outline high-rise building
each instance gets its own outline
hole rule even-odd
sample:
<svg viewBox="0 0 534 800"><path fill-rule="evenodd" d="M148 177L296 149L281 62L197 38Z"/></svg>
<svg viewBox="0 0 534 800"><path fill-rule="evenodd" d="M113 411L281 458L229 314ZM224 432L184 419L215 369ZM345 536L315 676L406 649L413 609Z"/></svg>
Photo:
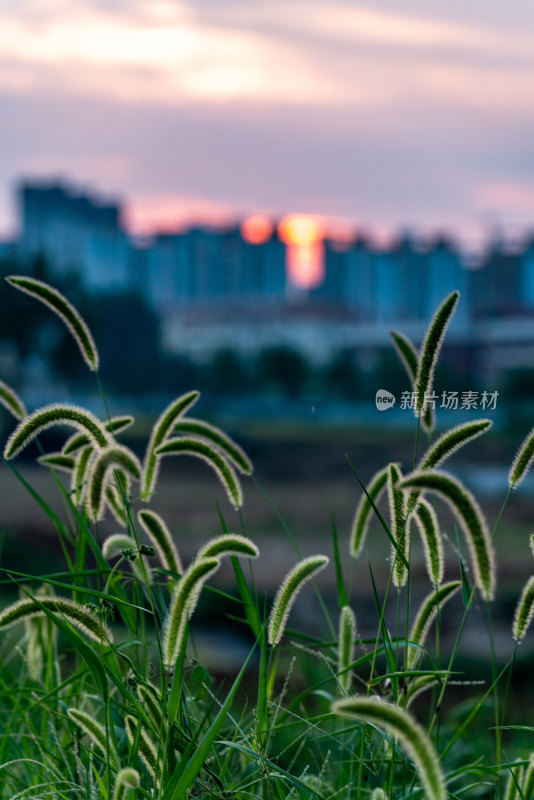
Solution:
<svg viewBox="0 0 534 800"><path fill-rule="evenodd" d="M121 225L121 209L118 203L104 203L89 195L80 193L63 183L41 183L27 182L19 185L18 196L20 207L21 228L17 254L24 261L30 261L39 256L45 259L52 275L63 276L74 273L78 274L85 288L90 292L124 290L129 286L129 245L127 236Z"/></svg>

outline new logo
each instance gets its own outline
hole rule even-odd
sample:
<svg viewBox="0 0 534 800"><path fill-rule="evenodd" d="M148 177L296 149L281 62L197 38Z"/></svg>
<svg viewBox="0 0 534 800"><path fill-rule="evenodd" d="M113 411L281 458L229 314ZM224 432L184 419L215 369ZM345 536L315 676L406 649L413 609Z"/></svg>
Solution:
<svg viewBox="0 0 534 800"><path fill-rule="evenodd" d="M396 400L395 396L391 393L384 389L379 389L376 393L375 401L376 403L376 408L381 411L387 410L393 408Z"/></svg>

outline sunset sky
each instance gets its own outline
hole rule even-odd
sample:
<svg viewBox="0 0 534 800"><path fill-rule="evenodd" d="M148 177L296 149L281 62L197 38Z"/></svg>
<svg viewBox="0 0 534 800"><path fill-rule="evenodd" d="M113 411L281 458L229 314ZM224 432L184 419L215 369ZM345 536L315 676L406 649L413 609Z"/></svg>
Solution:
<svg viewBox="0 0 534 800"><path fill-rule="evenodd" d="M315 214L381 232L407 227L425 232L446 228L472 239L497 221L511 234L534 225L534 5L526 0L409 0L360 3L341 0L189 0L181 3L168 0L0 0L0 234L7 235L14 229L13 187L18 177L64 177L127 202L129 223L138 230L193 219L222 219L259 212Z"/></svg>

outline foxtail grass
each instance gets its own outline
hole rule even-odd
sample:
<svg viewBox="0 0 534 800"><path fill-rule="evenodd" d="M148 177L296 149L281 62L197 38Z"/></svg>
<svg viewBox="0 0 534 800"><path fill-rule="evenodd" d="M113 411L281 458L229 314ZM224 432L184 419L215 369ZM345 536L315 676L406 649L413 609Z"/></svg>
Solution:
<svg viewBox="0 0 534 800"><path fill-rule="evenodd" d="M65 456L76 452L85 446L89 445L90 441L87 435L82 433L72 435L64 444L62 452ZM133 424L134 420L132 416L113 417L109 422L104 423L105 430L113 434L121 432L129 427Z"/></svg>
<svg viewBox="0 0 534 800"><path fill-rule="evenodd" d="M524 587L516 608L512 629L512 633L513 637L518 644L523 640L531 624L534 613L534 576L530 576Z"/></svg>
<svg viewBox="0 0 534 800"><path fill-rule="evenodd" d="M0 402L16 419L21 420L27 416L26 408L23 402L14 390L10 386L0 379Z"/></svg>
<svg viewBox="0 0 534 800"><path fill-rule="evenodd" d="M288 617L298 594L306 582L317 576L329 563L328 557L323 555L316 555L304 559L298 562L286 576L280 585L270 612L268 627L268 642L275 647L283 637Z"/></svg>
<svg viewBox="0 0 534 800"><path fill-rule="evenodd" d="M354 659L354 649L356 633L356 621L354 613L350 606L342 606L339 617L338 636L338 646L339 650L338 659L338 666L339 680L342 691L346 694L350 689L352 677L350 666Z"/></svg>
<svg viewBox="0 0 534 800"><path fill-rule="evenodd" d="M511 488L517 488L523 480L531 466L534 459L534 427L525 438L519 448L515 456L510 469L508 481Z"/></svg>
<svg viewBox="0 0 534 800"><path fill-rule="evenodd" d="M404 467L395 461L377 472L362 493L344 546L333 523L332 600L314 587L320 603L304 631L299 630L296 599L303 587L329 565L326 554L301 558L297 541L283 522L299 560L275 588L270 611L255 569L259 552L241 510L239 533L231 533L220 508L215 536L209 525L183 544L183 554L197 553L190 562L180 557L174 536L184 536L179 492L172 496L176 508L159 515L158 476L164 455L187 455L204 460L215 472L236 509L243 503L240 476L252 474L252 464L240 446L214 425L186 416L200 397L196 390L177 397L154 422L141 464L133 451L116 442L116 436L134 421L132 417L110 417L105 408L105 423L83 408L66 404L44 407L28 415L21 399L0 383L0 401L18 421L4 452L9 461L51 425L73 426L60 452L40 453L40 464L70 473L70 489L56 479L67 523L11 463L10 468L59 534L67 571L36 577L4 568L4 586L19 589L21 599L0 611L0 720L0 800L27 797L101 797L107 800L206 798L357 798L376 800L424 797L444 800L446 779L452 797L481 796L501 800L503 779L509 777L504 800L534 795L532 763L521 773L522 751L514 742L514 758L503 760L502 732L506 729L500 681L512 684L512 662L501 669L493 646L490 684L479 691L469 674L458 676L457 649L476 597L458 545L456 572L444 583L444 545L452 542L429 495L446 501L467 540L473 572L483 598L489 601L497 592L493 540L502 512L490 536L484 515L473 495L454 477L437 469L446 459L490 429L490 420L475 420L443 433L418 456L419 428L433 429L433 414L429 404L416 424L415 471L403 477ZM392 331L392 339L420 401L432 390L435 364L458 294L453 292L436 312L419 353L405 335ZM393 558L392 570L380 570L343 557L362 554L375 516L388 538L383 556ZM529 637L534 605L534 578L528 579L518 601L510 638L515 646ZM420 532L431 589L417 608L411 541L414 524ZM520 484L530 466L534 450L529 433L510 471L510 487ZM490 739L485 722L478 720L490 698L493 702L495 757L488 762L478 746ZM444 697L452 678L470 709L459 724ZM454 614L449 599L462 596L464 610L451 654L442 632L450 630ZM251 646L229 684L225 658L234 656L248 635ZM236 586L221 586L223 572L211 583L224 557L230 559ZM80 349L90 350L67 307L58 303L78 335ZM377 618L376 636L361 638L356 632L356 612L362 625L371 630ZM48 292L34 282L30 294L55 307ZM291 614L296 624L289 641L280 648ZM110 508L119 531L99 522ZM387 489L389 522L378 508ZM367 578L374 605L361 601ZM197 636L201 592L204 634ZM139 501L153 501L155 511L136 507ZM216 671L224 680L213 680L208 658ZM476 725L483 726L483 738L475 736ZM20 622L23 632L7 631Z"/></svg>
<svg viewBox="0 0 534 800"><path fill-rule="evenodd" d="M56 425L70 425L86 431L94 445L98 448L103 448L110 444L110 438L104 427L95 416L88 411L77 406L66 404L52 404L36 410L22 420L9 437L4 450L4 456L6 460L11 460L17 455L39 434Z"/></svg>
<svg viewBox="0 0 534 800"><path fill-rule="evenodd" d="M108 627L91 612L75 601L63 597L43 596L36 601L30 598L22 599L17 601L0 612L0 629L8 628L27 619L44 615L48 612L64 618L92 640L99 642L113 641L112 633Z"/></svg>
<svg viewBox="0 0 534 800"><path fill-rule="evenodd" d="M417 350L411 341L402 333L391 329L390 334L393 344L401 362L404 366L412 387L412 391L416 392L416 382L418 369L419 357ZM427 404L424 409L422 417L423 428L427 433L431 433L435 426L435 410L433 404Z"/></svg>
<svg viewBox="0 0 534 800"><path fill-rule="evenodd" d="M427 571L430 580L437 589L443 580L444 568L444 559L442 539L437 515L434 509L430 503L424 499L419 499L417 505L413 518L419 530L423 546Z"/></svg>
<svg viewBox="0 0 534 800"><path fill-rule="evenodd" d="M373 514L373 503L376 504L379 500L381 495L386 488L389 474L389 467L385 467L377 472L372 479L361 499L357 507L352 523L350 537L350 551L352 556L356 558L361 552L364 546L368 530Z"/></svg>
<svg viewBox="0 0 534 800"><path fill-rule="evenodd" d="M213 448L205 442L192 438L181 437L170 439L158 447L155 452L156 456L171 455L187 455L199 458L209 465L215 472L226 492L229 500L235 508L239 508L243 502L241 486L238 478L230 464Z"/></svg>
<svg viewBox="0 0 534 800"><path fill-rule="evenodd" d="M143 464L143 471L141 485L141 497L148 501L154 490L158 475L161 457L156 452L158 448L166 439L171 432L178 419L183 415L198 401L200 394L195 390L179 397L169 404L159 417L153 427L147 447Z"/></svg>
<svg viewBox="0 0 534 800"><path fill-rule="evenodd" d="M434 492L446 502L456 517L466 537L471 556L476 579L482 595L485 600L490 601L494 598L496 578L495 555L485 517L479 505L472 494L454 477L438 470L421 470L406 476L397 486L402 489L416 489Z"/></svg>
<svg viewBox="0 0 534 800"><path fill-rule="evenodd" d="M109 742L109 738L106 734L106 729L95 720L93 716L84 711L72 707L67 709L67 714L83 732L87 734L91 740L96 745L105 761L109 760L112 769L116 771L119 767L118 756Z"/></svg>
<svg viewBox="0 0 534 800"><path fill-rule="evenodd" d="M6 277L8 283L23 292L33 297L46 305L64 322L77 344L84 359L90 370L97 371L99 367L99 359L98 352L89 328L79 313L59 291L42 281L22 275Z"/></svg>
<svg viewBox="0 0 534 800"><path fill-rule="evenodd" d="M390 513L390 528L395 543L392 547L393 583L398 589L404 586L408 579L408 568L406 567L409 547L408 532L406 522L406 502L405 493L396 487L402 477L400 471L395 464L390 464L389 468L387 485Z"/></svg>
<svg viewBox="0 0 534 800"><path fill-rule="evenodd" d="M200 588L219 567L220 562L217 558L199 559L189 567L182 577L173 594L165 622L163 636L163 661L169 667L174 666L184 642L188 620L194 610L192 606L192 600L198 597Z"/></svg>
<svg viewBox="0 0 534 800"><path fill-rule="evenodd" d="M102 518L104 511L104 502L106 486L113 475L113 469L120 469L138 481L141 479L141 465L138 459L130 449L119 445L110 445L100 451L92 463L90 472L88 476L87 510L91 518L96 521Z"/></svg>
<svg viewBox="0 0 534 800"><path fill-rule="evenodd" d="M459 294L456 290L448 296L439 307L432 318L420 350L415 385L416 398L415 409L418 414L424 409L426 397L432 392L435 368L447 328L459 298Z"/></svg>
<svg viewBox="0 0 534 800"><path fill-rule="evenodd" d="M157 552L159 558L164 568L169 572L181 575L184 571L181 559L171 534L167 526L161 516L152 511L143 509L139 512L138 517L140 523L152 542Z"/></svg>
<svg viewBox="0 0 534 800"><path fill-rule="evenodd" d="M369 723L382 728L391 734L397 737L402 747L414 762L416 766L427 797L431 800L446 800L447 793L443 776L435 750L430 740L422 728L409 713L397 707L387 703L379 702L377 698L359 698L342 699L333 703L332 708L333 713L357 719L364 723Z"/></svg>
<svg viewBox="0 0 534 800"><path fill-rule="evenodd" d="M408 670L414 669L422 653L421 649L424 644L430 628L439 610L461 587L461 581L452 581L444 585L432 592L423 600L412 626L409 636L410 642L417 647L410 647L407 655L406 664Z"/></svg>
<svg viewBox="0 0 534 800"><path fill-rule="evenodd" d="M253 466L247 455L241 447L222 431L216 427L201 420L181 417L174 425L173 434L185 435L187 437L192 436L205 441L212 445L225 457L241 472L246 475L251 475L253 471Z"/></svg>
<svg viewBox="0 0 534 800"><path fill-rule="evenodd" d="M130 789L138 789L141 782L141 778L138 771L130 767L125 767L118 772L113 793L112 800L125 800L128 794Z"/></svg>
<svg viewBox="0 0 534 800"><path fill-rule="evenodd" d="M158 747L146 730L140 724L133 716L129 715L125 717L125 726L128 739L131 747L136 749L139 756L153 779L157 781L160 771L160 765L158 755Z"/></svg>

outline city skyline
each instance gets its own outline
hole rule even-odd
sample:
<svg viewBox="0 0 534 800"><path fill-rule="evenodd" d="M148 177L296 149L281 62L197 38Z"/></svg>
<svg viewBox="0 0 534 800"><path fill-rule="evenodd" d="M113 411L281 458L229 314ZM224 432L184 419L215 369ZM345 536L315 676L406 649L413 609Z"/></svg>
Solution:
<svg viewBox="0 0 534 800"><path fill-rule="evenodd" d="M129 227L138 230L190 222L241 218L259 212L281 217L293 212L368 228L378 236L411 227L425 233L448 230L469 244L480 242L485 229L498 220L510 235L528 229L534 220L534 169L530 142L534 119L534 8L515 0L503 7L474 0L470 3L384 0L379 9L366 3L334 2L249 4L243 0L126 2L21 0L18 4L0 0L0 98L4 146L0 154L0 235L13 233L15 214L9 200L10 189L21 174L51 178L68 175L77 182L129 200L127 214Z"/></svg>

